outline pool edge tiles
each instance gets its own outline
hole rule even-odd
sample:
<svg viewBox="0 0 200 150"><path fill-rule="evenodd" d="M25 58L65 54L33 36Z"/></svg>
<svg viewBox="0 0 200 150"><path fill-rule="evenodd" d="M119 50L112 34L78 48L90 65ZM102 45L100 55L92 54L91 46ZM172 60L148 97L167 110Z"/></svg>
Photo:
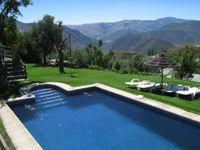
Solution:
<svg viewBox="0 0 200 150"><path fill-rule="evenodd" d="M1 118L3 121L4 126L15 147L18 150L23 150L27 149L32 150L42 150L41 146L38 143L33 137L14 113L6 103L0 110L0 114Z"/></svg>
<svg viewBox="0 0 200 150"><path fill-rule="evenodd" d="M98 83L94 84L75 87L68 86L67 84L59 83L54 82L54 83L48 82L50 83L43 83L41 87L50 85L51 86L56 87L64 91L69 93L92 88L97 88L112 94L121 96L129 99L135 102L149 106L168 113L176 115L177 117L184 118L193 122L200 124L200 115L195 114L169 105L164 103L149 99L120 90L109 86ZM5 105L5 106L1 108L0 113L6 129L14 144L17 148L18 149L26 149L23 147L25 144L27 149L28 145L27 144L30 146L29 149L33 148L34 149L42 149L35 139L32 136L29 132L24 126L14 113L9 107L9 106ZM24 139L21 138L24 137ZM14 132L12 131L15 130Z"/></svg>

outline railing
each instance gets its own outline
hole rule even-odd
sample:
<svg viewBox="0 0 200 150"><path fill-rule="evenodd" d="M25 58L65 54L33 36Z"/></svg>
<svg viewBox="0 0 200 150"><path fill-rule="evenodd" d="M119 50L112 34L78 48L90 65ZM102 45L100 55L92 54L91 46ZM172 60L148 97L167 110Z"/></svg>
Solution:
<svg viewBox="0 0 200 150"><path fill-rule="evenodd" d="M4 52L2 48L0 48L0 65L2 65L4 61Z"/></svg>
<svg viewBox="0 0 200 150"><path fill-rule="evenodd" d="M6 78L7 74L5 63L5 59L12 59L12 62L14 65L13 64L14 70L22 70L25 74L25 78L27 78L27 76L26 67L21 58L19 54L19 52L17 48L13 47L14 48L6 47L0 47L0 60L1 72L0 70L1 74L1 78Z"/></svg>
<svg viewBox="0 0 200 150"><path fill-rule="evenodd" d="M0 89L3 88L4 88L6 76L7 75L5 66L4 57L4 52L1 46L0 49Z"/></svg>
<svg viewBox="0 0 200 150"><path fill-rule="evenodd" d="M27 78L27 74L26 67L19 54L18 57L20 64L22 68L25 73L25 78Z"/></svg>
<svg viewBox="0 0 200 150"><path fill-rule="evenodd" d="M3 51L1 47L0 50L0 56L3 56L4 54L4 53Z"/></svg>
<svg viewBox="0 0 200 150"><path fill-rule="evenodd" d="M13 57L14 53L14 51L10 50L4 50L4 56L10 58L8 57Z"/></svg>

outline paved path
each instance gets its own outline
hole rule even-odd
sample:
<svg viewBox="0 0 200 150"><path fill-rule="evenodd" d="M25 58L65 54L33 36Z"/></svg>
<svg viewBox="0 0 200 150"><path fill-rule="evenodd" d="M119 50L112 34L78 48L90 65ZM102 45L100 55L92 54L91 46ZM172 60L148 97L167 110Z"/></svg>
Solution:
<svg viewBox="0 0 200 150"><path fill-rule="evenodd" d="M200 82L200 74L194 74L194 76L192 80L193 81Z"/></svg>
<svg viewBox="0 0 200 150"><path fill-rule="evenodd" d="M171 68L167 68L163 70L163 74L166 75L167 75L168 78L171 78L170 72L173 70ZM200 82L200 74L194 74L194 76L191 80L191 81Z"/></svg>

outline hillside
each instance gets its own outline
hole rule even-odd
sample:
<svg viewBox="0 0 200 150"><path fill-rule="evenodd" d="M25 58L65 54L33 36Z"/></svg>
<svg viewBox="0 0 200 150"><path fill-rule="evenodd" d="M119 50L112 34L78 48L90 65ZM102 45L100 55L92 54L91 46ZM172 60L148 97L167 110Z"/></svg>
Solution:
<svg viewBox="0 0 200 150"><path fill-rule="evenodd" d="M89 43L95 43L95 40L92 39L88 37L76 30L71 29L66 26L64 26L64 33L63 33L65 38L68 38L69 34L71 34L71 39L72 47L75 48L82 48L86 47ZM33 24L34 23L27 23L17 22L17 26L20 31L23 32L24 32L30 29Z"/></svg>
<svg viewBox="0 0 200 150"><path fill-rule="evenodd" d="M22 32L24 32L30 29L34 23L23 23L18 21L16 22L17 24L18 29Z"/></svg>
<svg viewBox="0 0 200 150"><path fill-rule="evenodd" d="M200 34L199 30L200 24L198 21L192 21L181 19L174 18L170 17L162 18L155 20L125 20L117 22L109 23L99 23L89 24L77 25L73 26L73 25L67 27L69 27L78 30L82 33L86 35L95 39L103 39L104 43L104 49L111 49L109 48L120 50L128 50L141 51L146 52L147 50L152 48L158 50L162 48L170 48L181 45L186 44L193 44L198 45L200 40L199 41Z"/></svg>
<svg viewBox="0 0 200 150"><path fill-rule="evenodd" d="M84 24L82 25L68 25L68 27L79 31L89 37L96 39L102 39L105 41L109 41L109 42L113 41L121 36L125 35L127 33L134 33L145 32L157 29L170 24L178 23L182 23L187 21L188 20L174 18L170 17L165 17L167 18L163 18L155 20L125 20L117 22L105 23Z"/></svg>
<svg viewBox="0 0 200 150"><path fill-rule="evenodd" d="M148 49L154 49L158 51L159 50L162 48L171 48L175 46L171 43L167 41L162 40L158 38L150 36L146 36L145 34L133 34L129 33L119 38L113 42L111 43L110 47L113 49L123 50L136 51L141 51L145 53L146 53Z"/></svg>
<svg viewBox="0 0 200 150"><path fill-rule="evenodd" d="M71 37L71 43L73 48L84 48L90 43L96 43L96 40L94 40L84 35L78 31L76 30L71 29L65 26L64 27L64 37L67 38L68 38L70 33Z"/></svg>
<svg viewBox="0 0 200 150"><path fill-rule="evenodd" d="M186 45L184 44L200 45L200 21L188 21L188 22L173 24L167 25L158 29L146 32L141 32L137 34L132 34L130 33L120 37L111 43L109 46L110 47L114 49L129 50L134 50L145 51L150 48L156 49L157 50L163 48L171 48L175 46Z"/></svg>
<svg viewBox="0 0 200 150"><path fill-rule="evenodd" d="M151 31L144 34L150 36L151 36L164 40L166 40L172 43L173 44L178 46L179 45L188 44L199 45L200 43L200 21L188 21L188 22L176 24L171 24L163 27L154 31Z"/></svg>

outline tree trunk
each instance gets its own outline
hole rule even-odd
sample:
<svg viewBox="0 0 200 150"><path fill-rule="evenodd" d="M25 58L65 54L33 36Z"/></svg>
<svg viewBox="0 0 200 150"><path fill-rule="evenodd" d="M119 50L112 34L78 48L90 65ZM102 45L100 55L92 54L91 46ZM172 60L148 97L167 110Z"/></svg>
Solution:
<svg viewBox="0 0 200 150"><path fill-rule="evenodd" d="M64 73L64 63L63 52L61 51L59 51L59 71L60 73Z"/></svg>
<svg viewBox="0 0 200 150"><path fill-rule="evenodd" d="M46 66L47 65L46 54L44 54L43 57L43 65Z"/></svg>

